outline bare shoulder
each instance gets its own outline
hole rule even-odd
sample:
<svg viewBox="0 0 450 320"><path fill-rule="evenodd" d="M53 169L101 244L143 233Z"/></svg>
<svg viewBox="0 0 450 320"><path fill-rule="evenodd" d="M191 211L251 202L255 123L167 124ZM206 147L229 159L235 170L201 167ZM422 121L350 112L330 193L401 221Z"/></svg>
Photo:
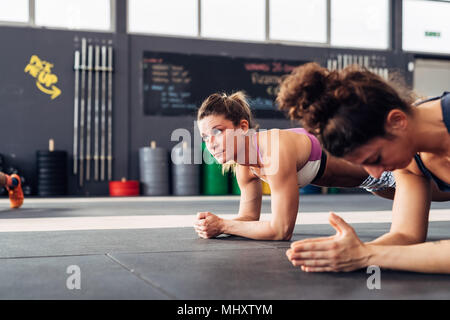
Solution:
<svg viewBox="0 0 450 320"><path fill-rule="evenodd" d="M261 154L263 161L263 169L266 180L271 181L279 179L283 180L288 176L292 176L297 177L296 173L303 167L308 160L311 153L312 142L307 135L301 134L286 130L272 129L261 133L259 142L260 146Z"/></svg>
<svg viewBox="0 0 450 320"><path fill-rule="evenodd" d="M432 116L437 119L442 120L443 116L442 114L442 110L441 99L436 99L434 100L426 101L417 105L416 108L424 110L426 110L427 114Z"/></svg>
<svg viewBox="0 0 450 320"><path fill-rule="evenodd" d="M278 129L271 129L267 130L258 132L258 137L259 143L265 150L272 149L278 147L281 153L286 152L292 152L297 154L301 153L305 150L311 150L311 142L308 136L304 134L300 134L291 131Z"/></svg>
<svg viewBox="0 0 450 320"><path fill-rule="evenodd" d="M425 178L425 177L416 162L414 158L410 161L410 162L408 166L404 168L395 170L394 173L397 181L398 178L405 177L415 177L419 179L420 178Z"/></svg>
<svg viewBox="0 0 450 320"><path fill-rule="evenodd" d="M281 136L280 141L282 156L291 158L295 165L297 170L300 170L307 162L311 154L312 146L312 141L308 135L287 130L282 130L280 136Z"/></svg>

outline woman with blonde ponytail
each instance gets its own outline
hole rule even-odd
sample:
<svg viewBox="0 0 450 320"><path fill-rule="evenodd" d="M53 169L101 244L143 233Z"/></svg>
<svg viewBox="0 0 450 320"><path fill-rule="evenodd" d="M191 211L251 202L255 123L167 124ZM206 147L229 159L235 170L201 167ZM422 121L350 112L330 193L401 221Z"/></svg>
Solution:
<svg viewBox="0 0 450 320"><path fill-rule="evenodd" d="M385 197L392 199L395 185L392 175L388 172L378 179L371 177L362 167L331 156L324 151L316 137L302 128L278 129L256 131L258 126L253 118L251 110L244 93L237 92L230 95L219 93L212 94L204 101L198 111L197 119L200 132L208 150L218 162L229 168L234 168L241 195L239 212L235 219L222 219L213 213L208 211L198 213L194 228L200 237L209 238L224 234L236 235L253 239L266 240L289 240L292 235L299 208L299 188L310 184L332 187L361 187ZM261 179L270 185L272 216L270 221L259 221L262 199Z"/></svg>

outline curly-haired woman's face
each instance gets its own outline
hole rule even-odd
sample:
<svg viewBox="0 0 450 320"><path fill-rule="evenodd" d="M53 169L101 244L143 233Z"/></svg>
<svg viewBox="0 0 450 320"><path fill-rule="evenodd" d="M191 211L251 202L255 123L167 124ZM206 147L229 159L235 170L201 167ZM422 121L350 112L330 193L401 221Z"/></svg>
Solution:
<svg viewBox="0 0 450 320"><path fill-rule="evenodd" d="M369 174L378 179L384 171L391 171L408 167L416 152L412 149L410 141L404 136L396 136L392 138L376 138L345 156L344 159L356 164L362 165Z"/></svg>
<svg viewBox="0 0 450 320"><path fill-rule="evenodd" d="M218 162L222 164L235 159L237 154L244 151L245 143L239 143L238 141L244 141L245 137L244 131L239 128L236 128L231 121L220 115L210 115L197 122L202 139L204 140L208 150Z"/></svg>

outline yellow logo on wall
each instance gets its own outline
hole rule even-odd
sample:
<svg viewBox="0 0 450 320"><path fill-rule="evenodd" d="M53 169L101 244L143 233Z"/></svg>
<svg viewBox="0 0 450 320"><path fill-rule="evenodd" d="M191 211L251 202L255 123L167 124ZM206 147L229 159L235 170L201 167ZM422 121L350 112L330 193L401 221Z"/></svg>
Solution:
<svg viewBox="0 0 450 320"><path fill-rule="evenodd" d="M37 55L31 56L29 64L25 67L24 72L28 73L36 79L36 85L38 89L47 94L51 95L52 100L59 96L61 94L61 90L54 85L54 84L58 82L58 77L51 73L51 69L54 65L46 61L41 60Z"/></svg>

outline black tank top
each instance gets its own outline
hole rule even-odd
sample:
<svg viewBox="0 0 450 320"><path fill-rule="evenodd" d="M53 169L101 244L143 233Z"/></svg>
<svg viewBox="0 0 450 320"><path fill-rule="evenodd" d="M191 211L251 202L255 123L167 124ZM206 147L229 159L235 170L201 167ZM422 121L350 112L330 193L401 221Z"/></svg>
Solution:
<svg viewBox="0 0 450 320"><path fill-rule="evenodd" d="M445 124L450 135L450 92L444 92L442 96L431 98L420 102L420 104L426 102L434 100L441 99L441 104L444 124ZM421 159L419 154L416 154L415 157L416 162L419 168L426 177L435 181L437 185L440 190L446 192L450 192L450 184L447 183L441 180L437 177L430 171L426 167Z"/></svg>

